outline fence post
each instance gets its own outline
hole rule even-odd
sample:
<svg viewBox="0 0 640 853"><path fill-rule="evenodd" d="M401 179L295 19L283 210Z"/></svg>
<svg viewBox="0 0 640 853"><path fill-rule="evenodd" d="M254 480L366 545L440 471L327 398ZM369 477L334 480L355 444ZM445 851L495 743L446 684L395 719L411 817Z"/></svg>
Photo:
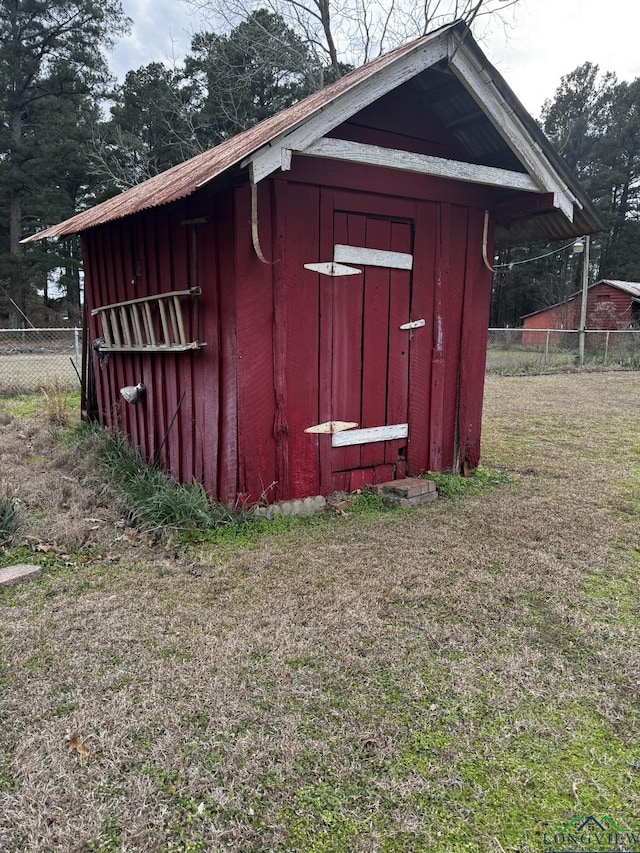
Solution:
<svg viewBox="0 0 640 853"><path fill-rule="evenodd" d="M80 358L79 335L79 328L74 328L74 339L75 361L76 368L79 372L80 368Z"/></svg>
<svg viewBox="0 0 640 853"><path fill-rule="evenodd" d="M546 335L545 349L544 364L546 367L548 364L548 360L549 342L550 330L547 330Z"/></svg>
<svg viewBox="0 0 640 853"><path fill-rule="evenodd" d="M607 364L609 340L610 332L611 331L607 330L606 335L605 343L604 364L605 365Z"/></svg>

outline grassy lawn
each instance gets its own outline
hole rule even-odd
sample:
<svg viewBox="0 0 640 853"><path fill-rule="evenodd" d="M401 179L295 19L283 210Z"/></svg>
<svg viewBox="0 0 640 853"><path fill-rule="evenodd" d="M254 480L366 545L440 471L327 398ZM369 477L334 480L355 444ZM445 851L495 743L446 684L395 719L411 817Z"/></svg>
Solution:
<svg viewBox="0 0 640 853"><path fill-rule="evenodd" d="M532 373L549 373L561 370L571 370L576 368L577 348L575 352L569 350L551 349L545 357L544 349L526 348L518 348L514 347L503 349L496 347L490 347L487 351L486 369L488 374L511 375L518 375Z"/></svg>
<svg viewBox="0 0 640 853"><path fill-rule="evenodd" d="M79 384L73 365L70 359L74 354L72 350L66 353L55 353L21 354L7 355L0 352L0 397L15 392L27 393L33 391L38 391L44 386L54 383L58 383L71 390L77 388Z"/></svg>
<svg viewBox="0 0 640 853"><path fill-rule="evenodd" d="M65 496L38 499L26 484L23 499L40 522L37 540L0 560L43 564L42 580L0 593L0 849L8 851L172 851L266 851L418 853L542 853L547 840L576 816L607 816L623 829L640 829L638 698L640 687L640 433L638 427L639 373L487 378L483 466L510 474L502 484L413 510L333 515L247 542L203 546L155 545L121 528L106 501L78 508L78 516L103 531L98 541L46 516L75 500L71 481ZM58 479L90 480L91 461L74 459L71 447L48 458L44 448L61 437L38 438L34 419L23 415L13 451L0 450L0 489L10 452L17 482L37 482L36 465L54 467Z"/></svg>

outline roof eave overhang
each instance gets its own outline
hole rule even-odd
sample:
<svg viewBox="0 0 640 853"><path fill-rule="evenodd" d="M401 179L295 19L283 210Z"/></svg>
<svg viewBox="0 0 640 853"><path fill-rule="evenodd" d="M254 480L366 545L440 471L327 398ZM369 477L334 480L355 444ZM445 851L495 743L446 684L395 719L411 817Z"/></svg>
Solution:
<svg viewBox="0 0 640 853"><path fill-rule="evenodd" d="M530 192L552 196L552 209L544 212L545 217L553 216L555 228L562 233L559 239L595 232L604 227L588 199L580 192L571 176L563 173L549 157L551 147L540 130L474 41L465 25L459 24L442 32L440 36L406 55L393 65L393 75L386 68L375 78L361 82L360 86L338 97L319 113L308 117L296 127L281 134L243 160L241 164L249 167L252 182L257 183L276 171L290 169L292 154L316 154L326 134L359 111L427 68L445 62L461 84L488 118L503 140L523 166L531 182ZM515 227L509 232L501 229L502 242L520 245L538 241L543 235L527 235L527 229ZM525 214L521 220L530 218Z"/></svg>
<svg viewBox="0 0 640 853"><path fill-rule="evenodd" d="M292 153L302 153L332 130L360 111L427 68L447 60L449 53L448 33L444 32L440 36L416 45L415 49L403 55L390 66L386 66L351 89L343 93L293 127L289 128L244 159L241 165L249 166L252 182L257 183L276 171L290 167Z"/></svg>
<svg viewBox="0 0 640 853"><path fill-rule="evenodd" d="M501 76L490 64L462 22L458 22L372 63L368 74L365 67L359 70L356 79L324 98L313 95L309 111L296 118L296 107L291 121L287 122L287 110L280 119L267 120L265 132L259 133L260 125L238 137L237 150L208 167L207 152L104 203L104 215L87 215L87 211L24 240L28 242L46 237L63 237L191 195L232 169L248 168L251 181L254 185L277 171L290 169L293 153L310 153L327 134L361 110L430 67L445 63L485 115L521 164L529 181L528 195L540 194L552 199L546 211L540 210L533 215L524 211L498 224L497 237L502 245L525 245L545 239L564 239L601 230L605 227L595 209L542 132L520 103ZM185 175L181 190L154 194L163 181L168 185ZM188 180L192 163L197 163L198 180ZM553 226L550 231L561 235L556 238L545 235L545 222ZM270 135L270 121L283 129Z"/></svg>

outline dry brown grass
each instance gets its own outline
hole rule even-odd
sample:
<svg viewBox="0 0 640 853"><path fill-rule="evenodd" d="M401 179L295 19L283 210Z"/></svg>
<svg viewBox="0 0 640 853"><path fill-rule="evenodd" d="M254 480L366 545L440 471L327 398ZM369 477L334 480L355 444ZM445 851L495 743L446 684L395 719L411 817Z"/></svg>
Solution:
<svg viewBox="0 0 640 853"><path fill-rule="evenodd" d="M68 425L70 420L69 403L69 391L59 380L55 380L48 383L42 390L44 401L44 413L46 418L51 425L59 427L63 427Z"/></svg>
<svg viewBox="0 0 640 853"><path fill-rule="evenodd" d="M51 445L38 422L4 425L0 467L11 474L17 495L41 514L44 527L67 555L50 556L42 581L3 595L0 746L7 762L0 772L0 848L4 850L149 851L488 851L540 851L543 832L559 828L577 812L603 814L631 824L639 812L636 699L640 682L638 622L637 405L640 374L488 379L483 452L485 464L513 472L513 483L478 496L373 518L333 519L243 546L196 550L152 549L119 529L98 490L91 463ZM85 757L67 748L73 736L92 753ZM103 521L81 525L86 513Z"/></svg>

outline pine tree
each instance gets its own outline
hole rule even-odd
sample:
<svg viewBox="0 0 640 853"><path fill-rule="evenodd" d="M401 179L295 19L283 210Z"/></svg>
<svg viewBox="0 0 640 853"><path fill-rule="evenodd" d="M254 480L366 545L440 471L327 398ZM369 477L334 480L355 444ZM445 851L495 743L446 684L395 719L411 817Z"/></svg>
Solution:
<svg viewBox="0 0 640 853"><path fill-rule="evenodd" d="M100 96L108 78L108 70L101 49L110 45L115 37L126 30L128 22L118 0L5 0L0 0L0 144L6 153L0 164L0 188L8 215L0 224L3 230L0 242L0 277L4 287L0 291L0 304L4 301L9 325L19 327L25 323L25 294L42 283L42 271L38 262L31 264L20 243L27 225L29 233L62 217L50 207L47 216L27 206L57 183L64 183L64 176L55 168L61 165L50 160L47 152L59 128L49 108L52 104L80 104L82 97Z"/></svg>

